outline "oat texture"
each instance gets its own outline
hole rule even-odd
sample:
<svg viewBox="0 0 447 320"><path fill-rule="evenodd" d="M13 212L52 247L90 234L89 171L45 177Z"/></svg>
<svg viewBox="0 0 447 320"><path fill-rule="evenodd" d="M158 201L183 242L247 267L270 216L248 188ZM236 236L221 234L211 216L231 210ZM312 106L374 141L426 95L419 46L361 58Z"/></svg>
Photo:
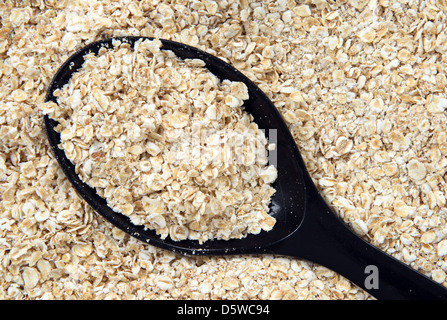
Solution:
<svg viewBox="0 0 447 320"><path fill-rule="evenodd" d="M98 55L88 54L81 69L74 73L69 82L55 93L58 101L46 103L43 107L46 113L59 123L56 129L61 135L60 147L76 167L76 171L82 180L95 189L114 211L130 217L132 223L153 230L164 239L168 236L175 241L190 239L200 241L238 239L272 229L277 219L269 215L270 198L276 191L270 184L277 178L277 169L272 165L268 165L267 140L264 134L252 120L252 116L241 108L249 96L245 83L226 80L221 81L204 67L205 63L198 59L181 60L171 51L161 50L162 43L158 40L140 39L134 45L118 40L112 41L113 49L100 48Z"/></svg>
<svg viewBox="0 0 447 320"><path fill-rule="evenodd" d="M0 297L4 299L341 299L361 300L373 298L347 280L324 267L305 261L277 256L186 257L143 244L115 228L96 214L74 191L53 157L43 129L44 97L53 75L66 58L82 46L105 37L135 35L176 40L212 53L234 65L266 92L284 117L299 147L314 182L337 215L366 240L443 285L447 285L447 213L446 208L447 98L446 83L447 58L446 0L362 0L194 1L181 0L105 1L37 1L1 1L0 10Z"/></svg>

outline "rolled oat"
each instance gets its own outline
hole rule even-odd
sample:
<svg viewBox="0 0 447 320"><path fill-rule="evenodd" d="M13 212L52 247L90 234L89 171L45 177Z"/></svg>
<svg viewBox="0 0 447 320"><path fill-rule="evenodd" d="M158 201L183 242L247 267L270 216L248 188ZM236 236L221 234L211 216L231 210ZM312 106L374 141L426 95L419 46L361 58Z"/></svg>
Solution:
<svg viewBox="0 0 447 320"><path fill-rule="evenodd" d="M310 173L326 200L340 217L368 241L435 280L446 286L447 262L445 252L447 213L445 206L446 185L447 119L445 114L447 53L445 0L373 1L283 1L264 0L220 1L145 1L5 1L0 2L0 207L0 297L4 299L268 299L273 296L288 299L372 299L369 295L328 269L299 259L288 259L288 265L278 256L186 257L143 244L120 232L93 212L76 194L51 154L42 126L42 102L53 75L71 53L89 43L107 37L135 35L176 40L210 52L231 63L259 86L273 101L287 121ZM425 166L425 177L418 180L409 177L411 159ZM397 199L415 210L404 216L395 213L394 203ZM93 249L87 256L75 255L74 245L88 245ZM345 153L335 150L335 142L352 141L352 148Z"/></svg>
<svg viewBox="0 0 447 320"><path fill-rule="evenodd" d="M276 167L267 164L267 140L250 115L242 109L244 100L249 99L245 83L220 80L205 68L204 62L198 59L180 60L173 52L161 49L162 43L158 40L140 39L132 47L126 41L114 40L112 49L101 48L98 54L88 53L82 67L73 74L69 82L55 93L58 103L50 102L44 105L45 113L59 122L61 141L59 146L73 163L80 178L98 192L115 211L130 217L132 223L152 229L164 239L168 236L175 241L190 239L202 242L214 239L232 239L271 230L276 219L269 215L270 197L276 192L270 185L277 177Z"/></svg>

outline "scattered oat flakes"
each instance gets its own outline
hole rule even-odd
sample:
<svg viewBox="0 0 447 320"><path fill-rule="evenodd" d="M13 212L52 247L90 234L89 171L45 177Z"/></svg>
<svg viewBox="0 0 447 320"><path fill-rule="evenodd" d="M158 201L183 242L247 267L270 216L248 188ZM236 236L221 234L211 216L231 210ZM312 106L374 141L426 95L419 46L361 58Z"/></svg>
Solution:
<svg viewBox="0 0 447 320"><path fill-rule="evenodd" d="M312 177L329 203L344 197L346 206L336 208L336 213L369 241L402 261L412 260L411 265L446 286L447 263L443 251L443 242L446 238L447 211L442 200L446 196L445 179L447 144L446 92L447 10L445 1L333 1L315 0L304 2L264 0L260 1L142 1L5 1L0 4L0 215L0 299L268 299L275 296L284 299L372 299L367 294L328 269L299 259L289 259L289 267L271 269L277 256L185 257L142 244L113 230L113 226L102 220L75 194L51 154L41 123L42 115L48 112L42 104L46 89L55 72L67 57L82 46L103 37L131 35L170 39L196 46L227 60L244 73L265 91L283 115L288 114L293 121L288 123ZM413 180L408 173L410 159L424 164L427 172L422 180ZM393 203L397 198L415 209L415 214L402 217L395 214ZM339 137L351 139L352 147L350 152L338 157L333 149ZM89 244L93 250L87 257L72 255L73 245ZM331 81L336 70L344 70L344 80L335 87ZM158 279L167 279L169 290L163 290L157 285ZM141 163L139 170L151 170L153 163ZM92 139L93 130L87 124L83 133ZM58 213L69 209L73 214L58 218ZM155 143L149 147L150 152L158 153ZM34 275L40 273L39 281Z"/></svg>

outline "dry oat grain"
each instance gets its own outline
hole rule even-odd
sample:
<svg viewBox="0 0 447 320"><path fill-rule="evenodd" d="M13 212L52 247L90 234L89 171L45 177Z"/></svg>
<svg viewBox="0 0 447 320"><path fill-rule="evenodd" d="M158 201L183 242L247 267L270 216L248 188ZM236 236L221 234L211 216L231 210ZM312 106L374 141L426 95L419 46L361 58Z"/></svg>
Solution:
<svg viewBox="0 0 447 320"><path fill-rule="evenodd" d="M267 299L275 287L283 291L282 298L305 299L372 299L356 286L346 287L344 279L328 269L297 259L290 259L290 268L280 276L269 269L273 256L221 257L217 258L185 257L142 244L127 236L115 238L112 226L95 214L73 191L50 152L41 124L41 105L48 85L57 69L74 50L103 37L133 35L172 39L204 49L232 63L263 89L283 114L296 114L289 125L313 179L335 180L339 186L322 184L319 188L329 203L341 196L349 200L353 206L335 208L336 213L369 241L402 261L404 250L417 258L409 264L445 286L447 267L445 256L438 256L438 246L447 236L447 211L435 195L446 195L445 176L447 145L447 123L442 102L446 97L446 2L441 0L387 1L333 1L315 0L299 3L288 1L173 1L7 1L0 2L0 171L0 297L6 299L102 299L112 296L129 299ZM341 135L354 141L350 153L341 157L331 157L330 147ZM412 158L424 164L427 170L425 180L415 181L409 178L407 164ZM394 197L416 208L416 214L401 218L393 213ZM65 258L75 243L91 244L93 250L88 257L74 256L71 262ZM25 287L22 276L26 268L37 268L41 278L33 288ZM166 292L154 285L159 276L175 280L176 286ZM363 42L357 35L365 27L376 31L373 43ZM329 80L335 70L343 70L346 76L342 85L333 86ZM21 163L34 163L36 177L30 179L21 173ZM374 151L394 152L389 162L376 162ZM58 212L69 209L77 213L63 223L56 219ZM222 289L226 277L238 279L238 286L231 290ZM15 102L10 94L21 89L28 97L22 102ZM207 293L200 292L198 284L206 280L215 286ZM274 47L274 58L262 57L264 47ZM256 7L263 7L264 19L254 18ZM384 175L370 175L376 168L382 168ZM339 16L332 20L325 19L333 11ZM26 203L32 203L33 210L22 210ZM32 267L36 251L42 255ZM317 279L308 280L307 271L312 272ZM20 225L24 219L36 223ZM40 210L46 219L39 222ZM428 119L430 125L419 125ZM306 11L296 7L307 5Z"/></svg>
<svg viewBox="0 0 447 320"><path fill-rule="evenodd" d="M81 179L92 187L107 200L108 205L116 211L130 217L132 222L154 230L164 239L168 236L175 241L191 239L203 242L208 240L240 238L249 233L254 234L272 229L276 220L268 214L270 199L275 190L269 185L275 181L277 174L276 167L267 164L267 140L250 115L242 109L243 101L248 99L248 88L241 82L221 81L204 67L204 62L197 59L180 60L170 51L162 50L160 40L138 40L133 48L126 42L115 41L113 49L100 49L98 55L90 54L86 56L84 64L61 89L57 90L58 104L51 102L44 106L48 115L60 123L61 142L60 147L74 164Z"/></svg>

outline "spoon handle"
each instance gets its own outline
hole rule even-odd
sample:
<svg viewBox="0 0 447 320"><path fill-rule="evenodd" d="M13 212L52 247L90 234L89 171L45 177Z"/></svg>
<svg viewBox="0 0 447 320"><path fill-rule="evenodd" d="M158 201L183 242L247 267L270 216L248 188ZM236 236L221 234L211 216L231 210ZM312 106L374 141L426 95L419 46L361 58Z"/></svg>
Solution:
<svg viewBox="0 0 447 320"><path fill-rule="evenodd" d="M393 300L428 300L447 299L447 288L446 288L368 243L353 232L332 212L313 185L307 191L306 213L298 230L282 243L277 244L275 251L284 254L305 259L322 265L338 273L351 281L378 299Z"/></svg>

